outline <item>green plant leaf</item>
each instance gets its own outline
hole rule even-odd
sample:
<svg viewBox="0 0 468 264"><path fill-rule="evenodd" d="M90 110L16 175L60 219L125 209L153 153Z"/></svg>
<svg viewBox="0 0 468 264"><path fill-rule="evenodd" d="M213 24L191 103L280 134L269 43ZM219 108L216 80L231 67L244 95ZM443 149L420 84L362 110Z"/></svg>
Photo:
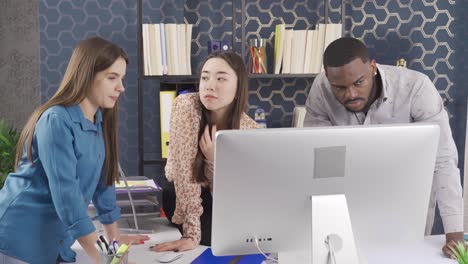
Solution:
<svg viewBox="0 0 468 264"><path fill-rule="evenodd" d="M466 246L465 247L465 242L458 242L454 248L452 245L450 245L448 246L456 258L457 262L460 264L468 264L468 250Z"/></svg>
<svg viewBox="0 0 468 264"><path fill-rule="evenodd" d="M0 120L0 174L1 172L0 179L0 189L2 188L5 180L8 174L9 173L15 171L14 165L16 153L16 147L20 135L9 123L4 120Z"/></svg>

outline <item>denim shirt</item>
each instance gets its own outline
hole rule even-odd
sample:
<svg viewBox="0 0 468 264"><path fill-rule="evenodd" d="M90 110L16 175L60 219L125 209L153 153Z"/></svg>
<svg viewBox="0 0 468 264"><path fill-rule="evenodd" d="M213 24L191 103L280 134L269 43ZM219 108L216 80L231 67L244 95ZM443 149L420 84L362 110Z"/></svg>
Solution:
<svg viewBox="0 0 468 264"><path fill-rule="evenodd" d="M64 239L77 239L95 231L95 227L87 213L88 204L92 200L97 210L97 219L104 224L110 224L116 221L120 216L120 209L116 205L115 186L106 186L102 171L105 154L105 149L102 131L102 114L99 109L95 116L95 124L85 118L79 104L70 107L54 106L45 111L36 124L33 140L32 163L27 160L27 148L24 144L22 157L16 172L8 174L4 188L0 190L0 252L23 261L31 263L47 264L55 262Z"/></svg>

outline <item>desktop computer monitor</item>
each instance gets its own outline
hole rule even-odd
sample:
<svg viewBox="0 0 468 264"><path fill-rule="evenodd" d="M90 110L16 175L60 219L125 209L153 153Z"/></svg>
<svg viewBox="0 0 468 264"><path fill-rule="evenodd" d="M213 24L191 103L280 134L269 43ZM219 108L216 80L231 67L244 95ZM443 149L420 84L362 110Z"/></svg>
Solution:
<svg viewBox="0 0 468 264"><path fill-rule="evenodd" d="M265 252L311 251L312 246L312 198L327 195L345 195L355 241L361 258L375 246L417 242L423 240L439 135L438 125L420 125L402 125L345 127L293 128L219 131L216 136L213 198L212 251L216 255L258 254L255 239L259 239L259 248ZM313 246L316 251L328 250L324 244ZM336 221L331 217L316 222L324 223ZM330 215L318 212L315 216ZM324 241L325 237L319 237L317 241ZM321 252L311 252L315 254L329 254Z"/></svg>

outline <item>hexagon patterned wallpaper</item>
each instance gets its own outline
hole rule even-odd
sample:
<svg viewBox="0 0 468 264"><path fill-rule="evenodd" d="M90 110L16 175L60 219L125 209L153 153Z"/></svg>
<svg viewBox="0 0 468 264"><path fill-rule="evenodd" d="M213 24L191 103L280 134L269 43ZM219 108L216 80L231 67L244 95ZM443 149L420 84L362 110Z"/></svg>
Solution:
<svg viewBox="0 0 468 264"><path fill-rule="evenodd" d="M119 45L127 52L131 63L128 68L125 82L126 90L119 102L119 144L122 167L131 174L136 174L138 161L138 150L137 139L138 135L137 126L137 45L136 35L137 33L136 0L101 0L97 1L81 0L41 0L39 7L41 72L41 101L44 102L54 94L59 85L68 63L73 49L80 40L92 36L100 36L110 40Z"/></svg>
<svg viewBox="0 0 468 264"><path fill-rule="evenodd" d="M454 89L456 60L455 49L460 43L454 43L456 7L455 0L442 1L428 0L354 0L345 2L345 34L362 39L369 47L373 55L379 63L392 64L399 58L405 58L408 62L408 67L426 73L434 82L445 100L455 128L454 134L459 150L463 145L465 128L459 125L466 118L465 93ZM110 39L124 48L130 56L131 63L128 68L125 93L120 103L120 149L124 169L131 174L137 174L138 157L137 100L137 12L136 0L40 0L41 73L41 88L42 102L51 97L58 86L73 48L81 38L97 35ZM242 31L247 39L257 37L267 38L272 44L274 27L279 22L298 29L306 28L324 20L324 1L301 0L297 1L264 0L248 1L221 1L143 0L143 23L194 23L192 47L192 70L196 72L198 63L207 55L207 40L234 40L234 49L240 53L247 46L241 45ZM304 104L313 78L267 78L250 80L249 114L252 115L257 106L265 108L269 127L281 127L290 125L293 106ZM160 157L159 136L159 83L154 80L144 80L144 127L145 157ZM341 0L331 0L329 6L329 22L339 22L341 18ZM162 171L162 166L149 166L145 172L151 176ZM233 32L233 20L236 24ZM269 45L270 52L274 49Z"/></svg>
<svg viewBox="0 0 468 264"><path fill-rule="evenodd" d="M40 40L38 28L39 24L38 13L39 3L26 0L2 0L0 3L0 84L0 118L13 125L16 129L20 130L25 124L30 115L40 104L39 63L39 46Z"/></svg>

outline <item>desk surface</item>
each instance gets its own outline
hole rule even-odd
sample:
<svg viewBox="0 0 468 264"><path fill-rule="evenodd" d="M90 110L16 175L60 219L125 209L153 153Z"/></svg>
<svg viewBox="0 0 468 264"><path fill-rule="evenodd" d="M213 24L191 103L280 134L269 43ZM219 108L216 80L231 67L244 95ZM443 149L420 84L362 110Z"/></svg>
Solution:
<svg viewBox="0 0 468 264"><path fill-rule="evenodd" d="M375 250L372 254L368 256L369 264L377 263L380 264L392 264L396 263L405 264L421 263L428 264L456 264L456 261L448 259L442 254L441 249L444 242L444 236L431 236L426 238L425 243L420 245L415 246L409 249L403 248L385 248ZM143 245L135 245L131 247L129 258L129 263L158 263L157 258L160 253L153 252L148 249L152 245L173 240L180 238L180 234L177 229L169 225L168 221L164 219L156 219L152 228L154 233L149 235L151 239ZM193 250L183 252L183 257L171 263L174 264L185 264L190 263L204 251L208 247L200 246ZM90 260L85 252L77 242L71 247L77 252L77 264L81 264L90 263Z"/></svg>

